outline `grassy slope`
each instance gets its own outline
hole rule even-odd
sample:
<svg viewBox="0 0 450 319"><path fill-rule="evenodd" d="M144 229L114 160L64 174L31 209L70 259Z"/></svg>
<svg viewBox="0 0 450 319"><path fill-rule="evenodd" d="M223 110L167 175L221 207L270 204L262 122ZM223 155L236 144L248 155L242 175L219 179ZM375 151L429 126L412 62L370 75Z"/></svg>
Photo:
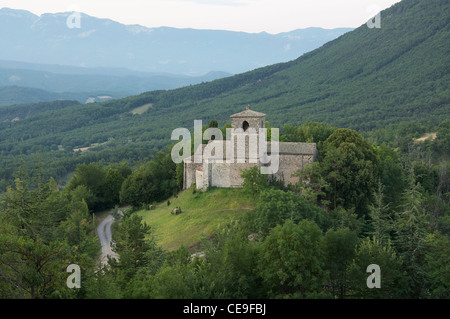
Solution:
<svg viewBox="0 0 450 319"><path fill-rule="evenodd" d="M231 219L240 217L244 213L253 209L251 198L244 194L241 189L231 189L213 188L205 192L197 191L194 195L192 188L180 193L177 198L170 198L170 206L167 206L167 201L155 205L155 210L142 210L136 213L142 216L144 221L152 227L158 242L164 249L171 250L177 249L182 245L193 251L199 243L203 236L209 237L213 235L216 227L224 224ZM178 215L172 215L171 212L175 207L181 207L182 213Z"/></svg>
<svg viewBox="0 0 450 319"><path fill-rule="evenodd" d="M145 104L139 107L135 108L132 110L131 111L132 114L142 114L149 110L152 106L152 104L150 103L147 104Z"/></svg>

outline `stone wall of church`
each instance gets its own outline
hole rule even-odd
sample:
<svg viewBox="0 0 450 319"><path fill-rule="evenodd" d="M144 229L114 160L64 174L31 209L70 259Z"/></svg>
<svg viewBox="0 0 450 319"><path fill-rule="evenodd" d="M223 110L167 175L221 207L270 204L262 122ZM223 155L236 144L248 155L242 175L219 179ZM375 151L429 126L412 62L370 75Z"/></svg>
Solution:
<svg viewBox="0 0 450 319"><path fill-rule="evenodd" d="M213 161L206 161L204 165L196 163L184 163L184 189L191 187L194 183L199 188L205 189L209 186L222 187L242 187L243 179L241 176L243 170L248 169L259 164L251 163L246 158L246 163L226 163L224 160L223 163L217 163ZM277 180L283 180L285 185L292 184L296 184L300 178L291 176L299 170L303 170L307 165L315 160L315 156L311 155L293 155L281 154L279 158L279 165L278 172L273 175Z"/></svg>
<svg viewBox="0 0 450 319"><path fill-rule="evenodd" d="M299 181L299 177L295 177L291 176L299 170L303 170L308 164L313 162L315 156L309 155L293 155L281 154L279 158L279 171L273 176L278 180L283 180L286 187L289 183L295 185Z"/></svg>
<svg viewBox="0 0 450 319"><path fill-rule="evenodd" d="M195 173L196 179L195 184L196 182L196 188L199 189L203 188L203 181L204 179L203 174L203 170L196 170Z"/></svg>
<svg viewBox="0 0 450 319"><path fill-rule="evenodd" d="M231 168L230 164L224 162L222 163L213 163L211 169L211 176L210 178L211 182L211 186L220 187L230 187L231 183L230 182L230 172Z"/></svg>
<svg viewBox="0 0 450 319"><path fill-rule="evenodd" d="M183 185L184 183L184 189L190 188L192 185L196 183L196 171L202 167L202 163L186 163L185 161L184 166L184 176L183 181L184 179Z"/></svg>
<svg viewBox="0 0 450 319"><path fill-rule="evenodd" d="M247 160L247 163L237 163L233 164L230 168L230 187L242 187L242 185L244 180L241 176L243 170L249 169L257 164L253 163L249 163Z"/></svg>

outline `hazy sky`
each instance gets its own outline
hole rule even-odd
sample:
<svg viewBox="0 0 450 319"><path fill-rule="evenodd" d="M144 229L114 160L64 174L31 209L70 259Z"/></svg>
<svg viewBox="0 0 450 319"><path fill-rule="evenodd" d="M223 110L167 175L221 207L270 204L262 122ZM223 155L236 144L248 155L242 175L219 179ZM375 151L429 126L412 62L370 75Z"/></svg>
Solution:
<svg viewBox="0 0 450 319"><path fill-rule="evenodd" d="M382 10L391 6L400 0L0 0L0 7L7 7L15 9L25 9L36 14L72 11L80 11L95 17L108 18L126 24L138 24L150 27L168 26L182 28L234 30L232 31L280 33L307 27L321 27L325 28L346 27L358 27Z"/></svg>

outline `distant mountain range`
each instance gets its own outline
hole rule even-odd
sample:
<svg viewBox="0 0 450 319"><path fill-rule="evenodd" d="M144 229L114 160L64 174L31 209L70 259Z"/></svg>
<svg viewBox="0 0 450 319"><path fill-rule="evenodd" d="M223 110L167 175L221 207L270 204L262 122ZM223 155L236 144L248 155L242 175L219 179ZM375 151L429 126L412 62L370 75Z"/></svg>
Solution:
<svg viewBox="0 0 450 319"><path fill-rule="evenodd" d="M55 64L99 68L116 68L112 75L130 75L125 72L120 72L119 67L144 72L180 74L195 76L200 76L212 71L220 71L235 74L271 64L292 60L305 53L317 48L351 30L347 28L332 29L310 28L272 35L264 32L256 34L240 32L208 30L180 29L165 27L149 28L138 25L124 25L108 19L101 19L80 13L80 28L68 28L67 21L72 12L36 15L28 11L4 8L0 10L0 42L2 46L0 53L0 59L43 64ZM105 69L95 69L96 74L105 74ZM56 73L67 73L67 69L55 69Z"/></svg>
<svg viewBox="0 0 450 319"><path fill-rule="evenodd" d="M47 91L37 88L13 86L0 86L0 107L1 107L19 104L45 102L59 100L75 100L81 103L89 103L107 101L105 100L120 98L129 95L125 93L101 91L95 92L94 91L88 92L64 92L60 93Z"/></svg>
<svg viewBox="0 0 450 319"><path fill-rule="evenodd" d="M26 63L14 61L0 60L0 106L25 103L47 101L59 99L73 99L83 103L87 101L103 101L102 96L107 96L111 98L118 98L141 93L145 91L172 89L194 84L210 81L232 75L231 74L217 71L208 73L202 76L190 76L159 73L148 73L116 68L88 68L68 66Z"/></svg>
<svg viewBox="0 0 450 319"><path fill-rule="evenodd" d="M45 14L38 16L27 11L2 8L0 12L0 42L2 46L0 53L0 106L64 99L78 101L82 103L104 101L102 97L119 98L148 91L173 89L226 77L230 75L270 64L292 60L351 30L346 28L327 30L319 28L312 28L273 35L265 33L254 34L241 32L166 28L148 28L137 25L125 25L106 19L100 19L80 13L80 28L68 28L67 21L71 13Z"/></svg>

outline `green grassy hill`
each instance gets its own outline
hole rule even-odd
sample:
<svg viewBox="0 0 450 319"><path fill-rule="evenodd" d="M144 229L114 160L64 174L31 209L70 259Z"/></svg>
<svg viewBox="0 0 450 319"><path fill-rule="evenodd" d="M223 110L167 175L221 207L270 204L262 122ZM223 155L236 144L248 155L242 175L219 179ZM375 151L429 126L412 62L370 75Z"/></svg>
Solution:
<svg viewBox="0 0 450 319"><path fill-rule="evenodd" d="M158 243L166 250L173 250L178 248L182 245L193 252L203 236L210 237L212 236L217 226L222 225L233 219L242 218L243 213L253 210L251 199L242 192L242 189L226 189L212 188L205 192L197 191L194 195L192 188L179 193L176 197L169 198L170 204L168 207L167 201L154 205L154 210L142 210L136 213L142 216L144 221L152 227ZM182 213L178 215L174 215L171 213L176 206L180 208Z"/></svg>

